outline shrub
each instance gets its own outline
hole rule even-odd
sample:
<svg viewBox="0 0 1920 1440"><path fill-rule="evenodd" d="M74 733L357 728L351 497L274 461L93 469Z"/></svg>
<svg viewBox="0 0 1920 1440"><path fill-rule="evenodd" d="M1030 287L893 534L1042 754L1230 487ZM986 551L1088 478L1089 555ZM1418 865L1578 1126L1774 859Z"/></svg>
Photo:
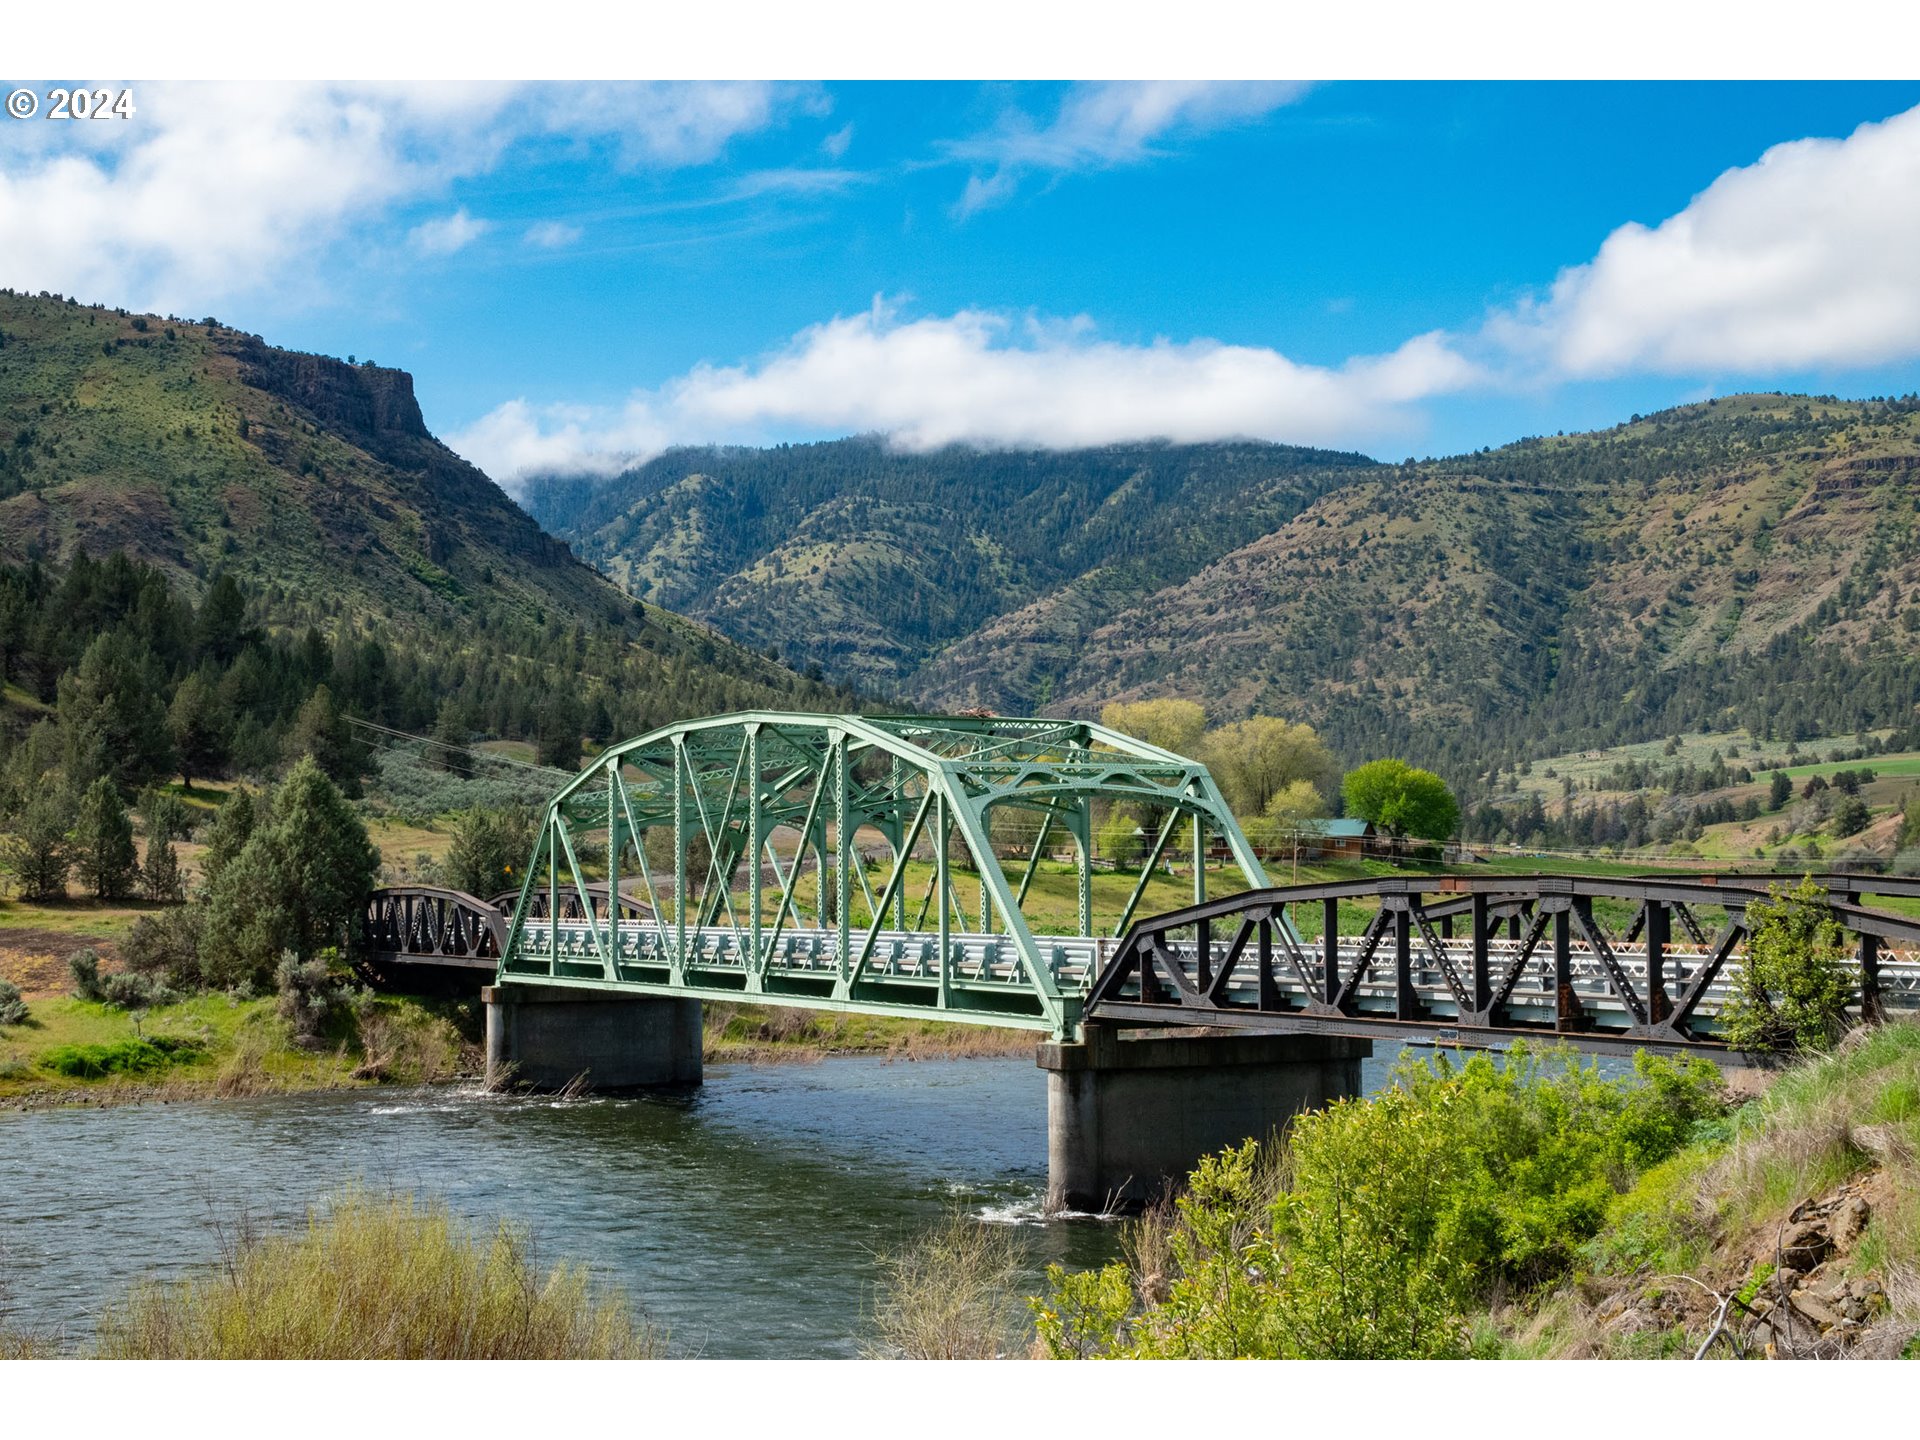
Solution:
<svg viewBox="0 0 1920 1440"><path fill-rule="evenodd" d="M1008 1227L987 1225L957 1210L928 1233L880 1259L881 1278L873 1325L875 1356L912 1359L993 1359L1010 1353L1018 1344L1020 1250Z"/></svg>
<svg viewBox="0 0 1920 1440"><path fill-rule="evenodd" d="M0 977L0 1026L23 1024L29 1017L29 1010L21 996L19 989L11 982Z"/></svg>
<svg viewBox="0 0 1920 1440"><path fill-rule="evenodd" d="M312 1212L302 1233L277 1237L244 1236L229 1246L221 1265L188 1280L142 1287L100 1320L98 1354L114 1359L648 1359L661 1353L661 1339L618 1294L599 1291L580 1266L561 1265L542 1273L527 1231L503 1223L486 1239L452 1220L443 1204L420 1205L409 1195L376 1196L352 1189L335 1198L326 1213Z"/></svg>
<svg viewBox="0 0 1920 1440"><path fill-rule="evenodd" d="M179 997L160 977L150 972L133 971L106 975L99 973L100 956L93 948L87 947L72 953L67 960L74 983L74 993L80 999L130 1009L146 1008L174 1003Z"/></svg>
<svg viewBox="0 0 1920 1440"><path fill-rule="evenodd" d="M99 970L99 954L92 947L85 947L69 954L68 965L74 984L74 995L83 1000L98 1002L102 997Z"/></svg>
<svg viewBox="0 0 1920 1440"><path fill-rule="evenodd" d="M103 1003L123 1009L144 1009L175 1003L180 997L157 977L126 972L108 975L100 978L98 999Z"/></svg>
<svg viewBox="0 0 1920 1440"><path fill-rule="evenodd" d="M1853 986L1845 965L1846 950L1841 927L1831 915L1823 889L1809 877L1792 890L1771 886L1768 899L1748 906L1749 937L1744 961L1721 1019L1722 1034L1731 1047L1755 1054L1820 1048L1835 1042L1844 1029Z"/></svg>
<svg viewBox="0 0 1920 1440"><path fill-rule="evenodd" d="M279 1015L288 1021L297 1039L310 1041L319 1038L332 1020L353 1010L356 998L352 984L332 973L331 964L338 957L332 950L306 962L290 951L283 953L276 971Z"/></svg>
<svg viewBox="0 0 1920 1440"><path fill-rule="evenodd" d="M171 988L182 991L197 991L203 984L199 955L199 944L204 912L197 906L187 906L153 915L143 915L136 919L121 947L122 955L132 973L160 978Z"/></svg>
<svg viewBox="0 0 1920 1440"><path fill-rule="evenodd" d="M1538 1055L1516 1045L1503 1062L1482 1054L1456 1068L1443 1057L1400 1065L1392 1090L1297 1117L1282 1154L1266 1159L1252 1143L1201 1162L1164 1238L1133 1247L1153 1259L1078 1278L1051 1267L1049 1295L1034 1305L1040 1339L1050 1354L1154 1357L1429 1358L1469 1353L1466 1312L1473 1301L1501 1284L1550 1282L1579 1262L1581 1246L1601 1229L1615 1195L1643 1171L1677 1152L1720 1108L1717 1071L1707 1062L1637 1057L1635 1079L1613 1082L1561 1050Z"/></svg>

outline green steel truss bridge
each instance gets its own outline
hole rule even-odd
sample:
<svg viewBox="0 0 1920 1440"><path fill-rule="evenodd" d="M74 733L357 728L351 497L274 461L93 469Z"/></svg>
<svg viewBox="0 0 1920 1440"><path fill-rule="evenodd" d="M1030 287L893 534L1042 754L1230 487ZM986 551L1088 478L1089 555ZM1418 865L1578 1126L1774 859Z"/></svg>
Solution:
<svg viewBox="0 0 1920 1440"><path fill-rule="evenodd" d="M1204 765L1090 723L1039 719L861 716L747 712L677 724L609 749L549 803L498 965L498 981L974 1021L1064 1035L1078 1032L1084 995L1113 935L1123 934L1161 857L1179 848L1202 860L1213 837L1223 837L1248 886L1266 884L1257 859ZM1094 912L1093 804L1104 798L1160 818L1128 900L1108 928ZM1075 856L1076 935L1037 934L1026 909L1040 859L1058 845ZM1004 867L992 841L996 822L1019 812L1029 835L1026 860ZM1193 900L1205 901L1205 864L1193 865ZM627 897L622 919L607 915L606 894Z"/></svg>
<svg viewBox="0 0 1920 1440"><path fill-rule="evenodd" d="M829 716L750 711L673 725L606 751L549 803L519 892L487 900L426 886L377 891L368 904L362 947L377 969L434 967L551 989L921 1016L1035 1030L1055 1039L1079 1039L1086 1022L1178 1032L1187 1027L1497 1044L1530 1033L1593 1049L1721 1049L1715 1019L1745 954L1747 904L1766 891L1770 876L1673 875L1632 879L1498 874L1399 876L1272 889L1204 765L1092 724L1044 719ZM1920 881L1831 874L1820 878L1849 949L1862 1013L1920 1008L1920 919L1863 904L1866 894L1920 897ZM1104 894L1128 897L1110 914L1095 913L1094 801L1124 801L1153 823L1141 866ZM1047 933L1028 914L1043 856L1072 855L1074 934ZM1151 874L1174 854L1191 866L1191 906L1136 919ZM1239 893L1209 899L1204 858L1214 837L1224 839ZM1020 844L1006 844L1004 816L1024 813Z"/></svg>

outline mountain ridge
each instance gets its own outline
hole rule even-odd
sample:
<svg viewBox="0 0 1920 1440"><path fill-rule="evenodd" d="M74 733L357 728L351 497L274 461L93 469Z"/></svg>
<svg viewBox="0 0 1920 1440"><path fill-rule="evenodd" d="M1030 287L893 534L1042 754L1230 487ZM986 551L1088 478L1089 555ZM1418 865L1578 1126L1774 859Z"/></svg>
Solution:
<svg viewBox="0 0 1920 1440"><path fill-rule="evenodd" d="M845 698L701 624L629 597L539 526L492 481L430 434L406 372L281 349L213 320L185 321L0 290L0 563L65 565L78 549L98 559L117 552L155 568L195 600L224 572L243 584L268 628L386 639L432 661L443 679L490 668L546 695L568 678L583 696L602 690L610 726L638 730L697 709L779 704L791 708L843 707ZM381 720L423 729L434 720L432 687L417 684Z"/></svg>
<svg viewBox="0 0 1920 1440"><path fill-rule="evenodd" d="M1784 738L1914 723L1920 684L1920 404L1913 399L1857 401L1762 392L1688 404L1584 434L1534 437L1456 457L1395 465L1269 445L1112 447L1090 452L944 452L937 461L864 442L828 442L809 453L846 471L784 495L752 473L768 452L677 450L597 489L534 488L529 508L602 565L670 585L677 605L754 644L777 617L830 675L859 675L925 705L1096 714L1104 700L1175 694L1201 699L1217 721L1262 711L1313 721L1349 760L1397 747L1464 775L1535 754L1713 723L1740 723ZM958 617L904 647L860 612L864 570L883 552L897 569L951 553L956 536L1034 511L1055 520L1025 584L983 588L950 560L917 571L912 606ZM880 505L892 491L942 493L936 469L974 466L984 515L958 518L939 536ZM725 557L705 550L692 568L671 548L712 534L733 501L752 495L759 547L731 532ZM1072 477L1096 462L1119 471L1095 505ZM1112 500L1127 522L1101 530L1100 508ZM858 497L860 528L839 512ZM807 585L805 607L779 592Z"/></svg>

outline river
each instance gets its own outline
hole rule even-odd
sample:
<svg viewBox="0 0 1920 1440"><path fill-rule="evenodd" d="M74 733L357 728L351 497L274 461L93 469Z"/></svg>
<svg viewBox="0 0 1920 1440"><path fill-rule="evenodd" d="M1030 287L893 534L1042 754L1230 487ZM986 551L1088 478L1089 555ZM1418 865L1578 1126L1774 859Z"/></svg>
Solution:
<svg viewBox="0 0 1920 1440"><path fill-rule="evenodd" d="M218 1227L239 1217L285 1225L346 1179L443 1197L456 1215L485 1224L505 1215L533 1224L542 1260L576 1259L621 1285L668 1335L671 1354L718 1357L841 1357L859 1354L880 1252L929 1224L951 1205L1021 1229L1035 1273L1049 1261L1092 1266L1117 1253L1117 1226L1090 1218L1041 1219L1046 1154L1045 1077L1029 1060L897 1061L841 1057L814 1063L708 1066L705 1086L693 1094L569 1100L492 1095L474 1089L364 1090L244 1099L0 1113L0 1289L14 1323L84 1341L99 1310L139 1278L175 1276L218 1255ZM1381 1044L1364 1071L1368 1090L1382 1083L1397 1048Z"/></svg>

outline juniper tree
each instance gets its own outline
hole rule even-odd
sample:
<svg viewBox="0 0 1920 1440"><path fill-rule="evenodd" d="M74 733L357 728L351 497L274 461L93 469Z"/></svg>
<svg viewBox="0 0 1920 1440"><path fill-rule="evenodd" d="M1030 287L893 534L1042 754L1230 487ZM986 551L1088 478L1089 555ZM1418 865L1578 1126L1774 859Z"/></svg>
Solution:
<svg viewBox="0 0 1920 1440"><path fill-rule="evenodd" d="M111 778L104 775L94 781L81 799L74 831L74 864L83 882L100 899L115 899L130 895L139 874L139 860L130 817Z"/></svg>

